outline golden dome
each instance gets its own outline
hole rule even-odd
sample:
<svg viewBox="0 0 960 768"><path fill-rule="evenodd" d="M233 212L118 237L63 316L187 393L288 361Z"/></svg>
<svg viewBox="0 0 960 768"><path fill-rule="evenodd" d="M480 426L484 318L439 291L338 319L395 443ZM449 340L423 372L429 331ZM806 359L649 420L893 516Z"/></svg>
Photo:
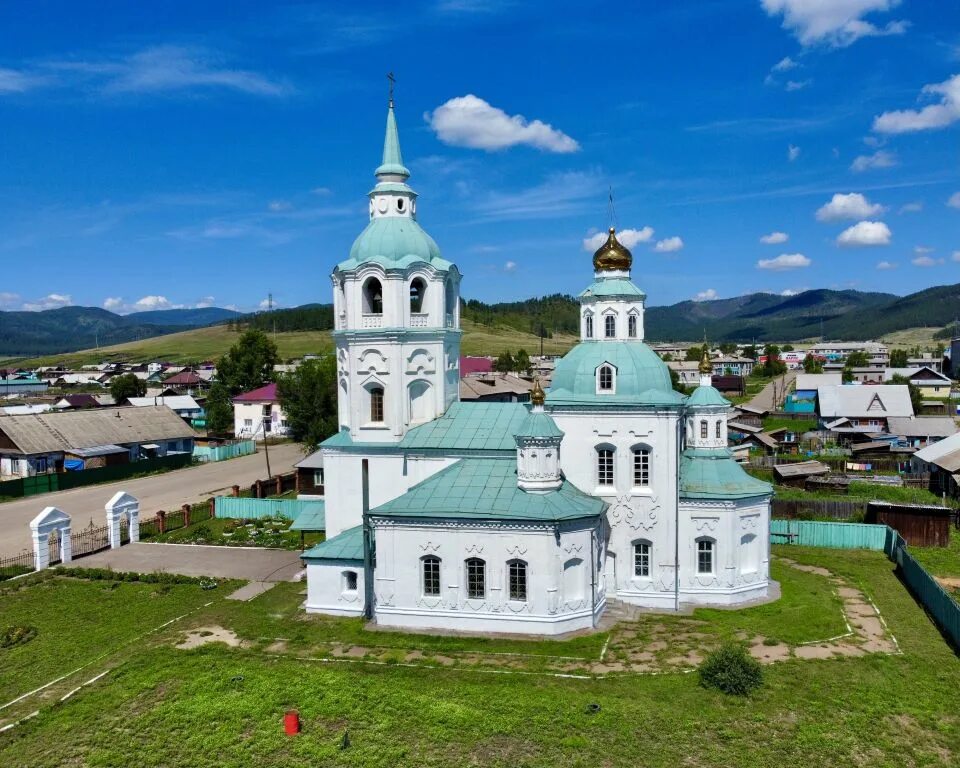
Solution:
<svg viewBox="0 0 960 768"><path fill-rule="evenodd" d="M534 384L530 394L531 398L531 403L536 406L543 406L545 402L545 393L541 386L539 377L534 380Z"/></svg>
<svg viewBox="0 0 960 768"><path fill-rule="evenodd" d="M615 227L610 227L607 241L596 251L593 257L593 263L596 271L610 271L614 270L629 271L632 265L632 253L618 241L615 235Z"/></svg>
<svg viewBox="0 0 960 768"><path fill-rule="evenodd" d="M711 374L713 371L713 366L709 359L708 352L708 345L705 341L698 369L700 374Z"/></svg>

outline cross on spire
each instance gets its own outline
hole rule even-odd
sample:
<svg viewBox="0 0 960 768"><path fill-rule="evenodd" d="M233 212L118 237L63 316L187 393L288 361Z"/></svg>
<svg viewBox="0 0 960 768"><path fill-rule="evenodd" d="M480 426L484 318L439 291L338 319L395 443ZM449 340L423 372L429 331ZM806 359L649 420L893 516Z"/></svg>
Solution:
<svg viewBox="0 0 960 768"><path fill-rule="evenodd" d="M392 71L387 74L387 78L390 84L389 87L389 106L392 107L394 103L393 98L393 94L395 82L395 77Z"/></svg>

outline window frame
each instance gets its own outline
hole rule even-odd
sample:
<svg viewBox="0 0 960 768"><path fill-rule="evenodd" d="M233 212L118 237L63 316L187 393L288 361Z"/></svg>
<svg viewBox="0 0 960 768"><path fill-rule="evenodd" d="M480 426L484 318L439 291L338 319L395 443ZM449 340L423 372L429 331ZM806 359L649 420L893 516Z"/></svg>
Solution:
<svg viewBox="0 0 960 768"><path fill-rule="evenodd" d="M420 571L421 593L425 597L439 597L441 594L441 568L442 562L441 558L435 555L427 555L420 558ZM428 565L431 570L435 570L435 573L428 573ZM435 591L431 591L427 586L435 587Z"/></svg>
<svg viewBox="0 0 960 768"><path fill-rule="evenodd" d="M467 599L476 600L482 600L486 598L486 563L482 558L472 557L465 560L465 567ZM476 588L479 583L479 589Z"/></svg>
<svg viewBox="0 0 960 768"><path fill-rule="evenodd" d="M638 338L638 318L636 314L629 314L628 317L628 338Z"/></svg>
<svg viewBox="0 0 960 768"><path fill-rule="evenodd" d="M594 338L594 328L593 315L588 313L585 317L585 337L590 339Z"/></svg>
<svg viewBox="0 0 960 768"><path fill-rule="evenodd" d="M716 542L713 538L707 537L701 537L696 539L696 572L698 576L711 576L715 575L716 563ZM703 570L704 557L709 558L709 570Z"/></svg>
<svg viewBox="0 0 960 768"><path fill-rule="evenodd" d="M375 424L382 424L385 420L385 388L379 384L367 387L370 407L369 412L369 422Z"/></svg>
<svg viewBox="0 0 960 768"><path fill-rule="evenodd" d="M605 444L596 446L595 451L595 476L597 488L611 488L615 487L616 475L616 448L610 445ZM609 482L604 482L604 479L609 479Z"/></svg>
<svg viewBox="0 0 960 768"><path fill-rule="evenodd" d="M342 573L342 593L346 594L358 592L359 580L358 571L353 570L344 570Z"/></svg>
<svg viewBox="0 0 960 768"><path fill-rule="evenodd" d="M596 390L598 394L615 394L616 390L616 368L607 361L598 366L595 373L596 379ZM604 386L605 379L610 386Z"/></svg>
<svg viewBox="0 0 960 768"><path fill-rule="evenodd" d="M617 320L616 315L611 313L604 315L604 338L611 339L616 338L617 332Z"/></svg>
<svg viewBox="0 0 960 768"><path fill-rule="evenodd" d="M633 463L633 488L649 489L651 486L652 449L646 445L634 445L631 450ZM638 482L638 469L640 473L640 478L644 482ZM638 467L638 459L641 466Z"/></svg>
<svg viewBox="0 0 960 768"><path fill-rule="evenodd" d="M647 579L651 578L652 568L652 544L649 540L643 539L632 542L633 562L633 577L637 579Z"/></svg>
<svg viewBox="0 0 960 768"><path fill-rule="evenodd" d="M721 420L717 419L715 427L715 439L721 439Z"/></svg>
<svg viewBox="0 0 960 768"><path fill-rule="evenodd" d="M518 558L507 561L507 588L508 600L512 602L527 602L529 593L528 586L528 562Z"/></svg>
<svg viewBox="0 0 960 768"><path fill-rule="evenodd" d="M700 439L704 440L708 438L709 431L708 430L708 424L707 420L703 419L700 422Z"/></svg>

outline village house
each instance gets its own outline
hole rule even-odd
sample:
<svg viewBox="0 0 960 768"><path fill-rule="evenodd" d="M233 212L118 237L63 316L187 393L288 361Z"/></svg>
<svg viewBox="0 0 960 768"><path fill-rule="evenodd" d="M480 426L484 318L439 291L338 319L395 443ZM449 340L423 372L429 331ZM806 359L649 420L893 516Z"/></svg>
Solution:
<svg viewBox="0 0 960 768"><path fill-rule="evenodd" d="M866 428L872 431L885 432L887 428L887 420L891 417L910 417L914 414L907 385L842 385L840 386L822 386L818 388L818 411L821 425L829 429L838 427L859 428Z"/></svg>
<svg viewBox="0 0 960 768"><path fill-rule="evenodd" d="M756 363L752 358L729 355L722 355L712 359L713 370L714 376L729 376L733 375L743 377L749 376L752 372Z"/></svg>
<svg viewBox="0 0 960 768"><path fill-rule="evenodd" d="M951 417L943 416L916 416L912 417L888 417L887 433L897 438L897 443L902 446L921 448L937 442L958 432L956 424Z"/></svg>
<svg viewBox="0 0 960 768"><path fill-rule="evenodd" d="M952 386L952 380L929 365L918 368L885 368L881 377L884 382L892 380L894 376L900 376L908 380L909 384L916 386L924 398L945 398L949 396Z"/></svg>
<svg viewBox="0 0 960 768"><path fill-rule="evenodd" d="M237 438L255 439L262 440L269 436L286 436L289 431L284 413L277 394L277 383L271 383L233 398L234 422L234 433Z"/></svg>
<svg viewBox="0 0 960 768"><path fill-rule="evenodd" d="M460 399L464 401L497 402L529 402L529 394L532 380L512 373L497 373L491 372L461 377L459 387Z"/></svg>

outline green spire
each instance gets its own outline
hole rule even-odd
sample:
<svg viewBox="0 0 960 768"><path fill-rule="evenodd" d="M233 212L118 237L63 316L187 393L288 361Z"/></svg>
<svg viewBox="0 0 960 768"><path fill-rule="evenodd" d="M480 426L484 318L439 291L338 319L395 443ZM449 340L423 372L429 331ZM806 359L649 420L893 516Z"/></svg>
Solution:
<svg viewBox="0 0 960 768"><path fill-rule="evenodd" d="M374 173L379 177L383 175L397 175L407 179L411 174L403 164L392 97L389 103L384 144L382 163Z"/></svg>

